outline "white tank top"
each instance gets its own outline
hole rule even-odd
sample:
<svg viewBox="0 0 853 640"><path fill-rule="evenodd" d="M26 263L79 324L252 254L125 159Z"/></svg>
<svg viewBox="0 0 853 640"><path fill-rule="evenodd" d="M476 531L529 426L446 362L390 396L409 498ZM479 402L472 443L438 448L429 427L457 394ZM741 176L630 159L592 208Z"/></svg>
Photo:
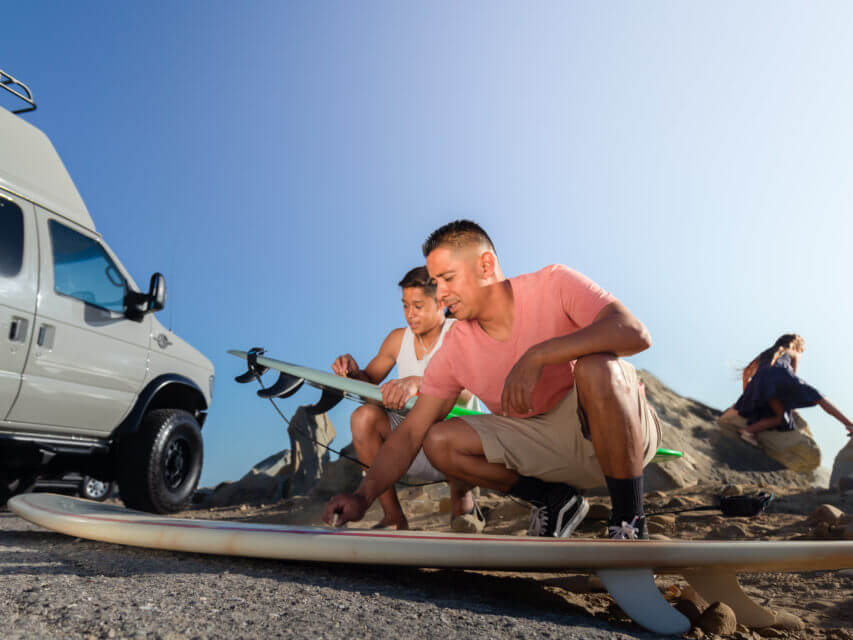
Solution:
<svg viewBox="0 0 853 640"><path fill-rule="evenodd" d="M410 376L423 376L427 366L432 357L440 348L446 333L456 320L448 317L444 322L438 340L431 350L419 361L416 356L414 342L416 337L410 327L406 326L399 353L396 360L398 377L402 378ZM473 410L482 411L478 398L473 396L463 406Z"/></svg>
<svg viewBox="0 0 853 640"><path fill-rule="evenodd" d="M446 333L456 319L447 318L444 321L440 334L436 343L430 351L420 360L417 359L415 348L415 336L410 327L406 327L396 361L398 372L398 377L402 378L410 376L423 376L426 368L432 356L438 351L442 344Z"/></svg>

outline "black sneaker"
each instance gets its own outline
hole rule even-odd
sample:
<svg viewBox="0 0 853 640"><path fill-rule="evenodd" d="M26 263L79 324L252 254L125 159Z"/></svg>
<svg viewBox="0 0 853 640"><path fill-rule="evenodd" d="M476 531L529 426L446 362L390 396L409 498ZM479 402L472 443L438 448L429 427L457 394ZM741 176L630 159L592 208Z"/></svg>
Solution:
<svg viewBox="0 0 853 640"><path fill-rule="evenodd" d="M569 485L557 484L540 500L532 501L534 506L531 511L528 535L534 536L568 538L585 517L589 509L589 504L578 491Z"/></svg>
<svg viewBox="0 0 853 640"><path fill-rule="evenodd" d="M621 522L612 520L608 523L607 537L612 540L649 540L645 516L636 516L629 522L622 520Z"/></svg>

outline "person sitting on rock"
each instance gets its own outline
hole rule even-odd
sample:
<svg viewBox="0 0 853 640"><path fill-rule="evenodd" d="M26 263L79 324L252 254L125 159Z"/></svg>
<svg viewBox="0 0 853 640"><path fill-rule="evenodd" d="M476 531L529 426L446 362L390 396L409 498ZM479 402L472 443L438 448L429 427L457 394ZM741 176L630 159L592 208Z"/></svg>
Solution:
<svg viewBox="0 0 853 640"><path fill-rule="evenodd" d="M608 485L613 507L608 533L611 538L632 540L648 537L643 506L643 467L654 457L660 438L660 423L641 392L635 368L618 357L636 354L650 347L650 335L642 323L618 300L587 277L563 265L552 265L535 272L508 279L503 275L493 243L484 230L474 222L459 219L433 231L422 247L430 275L436 283L438 299L458 320L448 332L443 346L426 370L418 400L398 429L385 441L356 493L336 496L326 506L323 519L328 523L360 520L372 502L401 478L421 447L437 469L461 483L498 490L533 504L529 535L569 537L590 508L579 490ZM470 389L494 413L443 420L461 389Z"/></svg>
<svg viewBox="0 0 853 640"><path fill-rule="evenodd" d="M745 441L760 447L756 434L770 430L789 432L796 429L792 413L794 409L819 405L829 414L839 420L847 429L849 434L853 434L853 423L819 392L796 375L798 365L804 351L804 339L796 334L783 334L773 345L756 356L743 371L743 392L734 405L726 410L720 418L720 424L734 426Z"/></svg>
<svg viewBox="0 0 853 640"><path fill-rule="evenodd" d="M351 414L351 429L354 446L361 461L370 466L383 443L402 422L405 414L400 411L409 400L418 394L426 367L441 345L454 320L445 316L444 306L438 303L435 296L436 289L424 266L411 269L398 284L402 289L402 304L407 327L392 330L381 345L378 353L362 371L351 354L340 355L332 365L332 370L338 375L377 384L381 383L396 365L399 378L387 382L381 386L384 408L366 403ZM485 521L468 487L450 481L452 525L453 530L472 532L482 532ZM391 486L378 497L384 516L374 528L408 529L408 523L394 488ZM441 482L446 478L430 464L423 452L419 451L406 472L409 479L427 482ZM477 400L470 393L462 391L457 401L472 409L480 409Z"/></svg>

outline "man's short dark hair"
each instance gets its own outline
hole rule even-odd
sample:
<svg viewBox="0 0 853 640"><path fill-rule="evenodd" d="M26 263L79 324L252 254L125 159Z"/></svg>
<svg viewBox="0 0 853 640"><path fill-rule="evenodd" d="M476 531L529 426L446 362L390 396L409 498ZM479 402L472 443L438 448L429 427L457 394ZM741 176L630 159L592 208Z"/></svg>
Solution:
<svg viewBox="0 0 853 640"><path fill-rule="evenodd" d="M431 279L425 266L420 266L410 270L397 285L403 288L412 288L416 287L422 289L425 295L436 298L436 286L433 280Z"/></svg>
<svg viewBox="0 0 853 640"><path fill-rule="evenodd" d="M485 244L490 250L496 254L494 245L485 230L476 223L468 220L457 220L444 225L431 233L422 246L424 258L441 246L448 246L454 249L475 244Z"/></svg>

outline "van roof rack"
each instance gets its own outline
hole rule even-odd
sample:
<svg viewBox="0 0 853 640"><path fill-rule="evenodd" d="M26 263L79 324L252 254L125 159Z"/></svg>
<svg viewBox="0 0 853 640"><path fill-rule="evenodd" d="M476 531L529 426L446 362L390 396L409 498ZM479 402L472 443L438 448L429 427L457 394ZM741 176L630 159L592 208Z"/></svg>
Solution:
<svg viewBox="0 0 853 640"><path fill-rule="evenodd" d="M12 113L19 114L36 110L37 108L30 90L27 86L2 70L0 68L0 87L13 94L25 102L28 106L13 110Z"/></svg>

